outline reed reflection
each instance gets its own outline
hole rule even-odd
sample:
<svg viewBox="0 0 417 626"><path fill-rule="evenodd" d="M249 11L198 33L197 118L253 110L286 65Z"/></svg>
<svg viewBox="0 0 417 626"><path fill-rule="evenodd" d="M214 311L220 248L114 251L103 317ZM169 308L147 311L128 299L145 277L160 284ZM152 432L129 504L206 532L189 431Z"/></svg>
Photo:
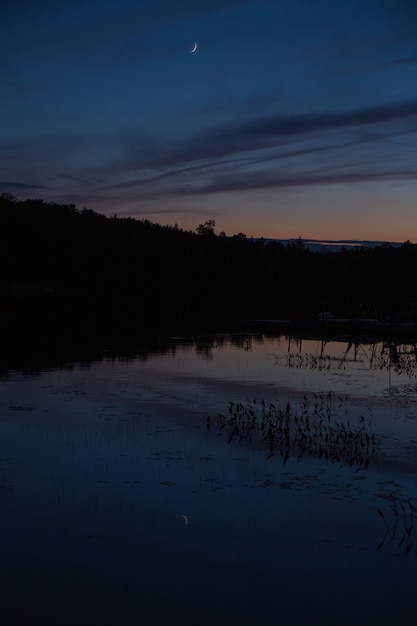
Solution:
<svg viewBox="0 0 417 626"><path fill-rule="evenodd" d="M307 455L351 466L367 468L372 457L376 456L379 445L379 438L372 430L372 422L360 414L354 425L347 416L347 405L343 398L329 392L327 395L315 394L311 397L304 396L300 403L286 403L285 408L263 401L230 402L227 415L219 415L220 431L225 430L228 436L228 441L250 441L257 437L267 444L269 451L269 458L279 453L285 465L291 454L299 461Z"/></svg>

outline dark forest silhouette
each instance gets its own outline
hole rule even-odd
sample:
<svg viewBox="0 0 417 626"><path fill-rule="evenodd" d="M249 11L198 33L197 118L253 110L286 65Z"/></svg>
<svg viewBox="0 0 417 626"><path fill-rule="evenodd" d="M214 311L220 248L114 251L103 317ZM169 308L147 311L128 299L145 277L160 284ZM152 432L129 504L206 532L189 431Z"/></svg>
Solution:
<svg viewBox="0 0 417 626"><path fill-rule="evenodd" d="M108 328L115 332L128 328L182 328L209 325L213 328L247 318L316 318L318 311L329 310L336 316L353 317L366 305L372 303L382 319L401 320L407 318L410 303L417 301L416 286L417 246L408 242L396 248L385 244L372 249L358 248L331 253L310 252L300 240L290 245L246 238L243 233L230 237L215 234L215 224L212 219L196 227L196 232L183 231L176 226L160 226L149 221L130 218L107 217L87 209L78 210L74 205L57 205L38 200L18 201L8 193L0 197L0 287L2 326L3 334L9 328L18 331L28 327L81 328L85 325Z"/></svg>

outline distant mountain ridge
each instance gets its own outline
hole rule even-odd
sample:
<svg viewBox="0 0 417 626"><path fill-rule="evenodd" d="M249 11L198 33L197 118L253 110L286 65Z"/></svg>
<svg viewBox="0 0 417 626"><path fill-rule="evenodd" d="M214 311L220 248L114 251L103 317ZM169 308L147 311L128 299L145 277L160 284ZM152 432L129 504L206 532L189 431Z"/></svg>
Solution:
<svg viewBox="0 0 417 626"><path fill-rule="evenodd" d="M364 240L324 240L296 238L292 238L288 239L266 239L266 241L271 242L275 241L281 243L286 246L293 244L293 245L301 242L307 249L313 252L338 252L343 249L362 248L372 249L376 247L384 245L394 247L399 247L404 244L397 242L378 241Z"/></svg>

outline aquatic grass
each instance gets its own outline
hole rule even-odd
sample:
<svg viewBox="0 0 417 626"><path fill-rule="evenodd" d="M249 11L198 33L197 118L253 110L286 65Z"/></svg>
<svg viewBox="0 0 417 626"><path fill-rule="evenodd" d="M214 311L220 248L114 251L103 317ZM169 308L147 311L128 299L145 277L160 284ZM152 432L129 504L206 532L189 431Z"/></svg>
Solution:
<svg viewBox="0 0 417 626"><path fill-rule="evenodd" d="M311 397L304 396L300 403L287 402L284 408L277 404L255 399L244 402L229 402L227 414L218 416L220 432L226 431L229 443L236 441L251 441L254 437L260 438L267 444L270 457L277 454L284 458L284 464L292 454L299 460L306 456L315 456L332 462L367 467L371 459L378 451L379 441L375 434L371 432L369 423L361 415L357 427L351 426L350 421L335 420L344 404L344 399L330 392L326 394L315 394Z"/></svg>
<svg viewBox="0 0 417 626"><path fill-rule="evenodd" d="M368 361L369 370L390 371L413 378L417 377L417 344L392 342L376 343L366 343L350 341L344 353L340 356L331 356L325 353L325 342L322 342L321 350L319 354L288 351L284 358L286 367L293 369L306 369L319 371L339 369L345 370L350 364L363 360ZM282 357L276 356L278 362Z"/></svg>

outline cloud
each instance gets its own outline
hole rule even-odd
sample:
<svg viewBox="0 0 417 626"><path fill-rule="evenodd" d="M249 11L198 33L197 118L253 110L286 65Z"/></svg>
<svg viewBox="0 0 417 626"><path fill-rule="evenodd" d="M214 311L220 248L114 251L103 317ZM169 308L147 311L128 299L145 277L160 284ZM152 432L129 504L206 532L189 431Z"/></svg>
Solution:
<svg viewBox="0 0 417 626"><path fill-rule="evenodd" d="M215 179L209 184L181 190L184 195L193 194L191 195L207 194L254 190L273 188L277 189L281 188L313 186L322 185L334 185L386 181L387 177L386 173L369 170L370 171L346 173L331 172L324 174L319 172L310 174L300 172L292 176L283 177L279 175L267 173L254 176L236 177L229 177L224 180L220 179ZM410 180L417 181L417 172L405 170L393 173L388 177L396 180Z"/></svg>
<svg viewBox="0 0 417 626"><path fill-rule="evenodd" d="M155 208L159 202L187 196L273 188L281 189L322 185L341 185L388 180L417 180L413 133L417 133L417 101L404 101L385 105L347 110L248 118L237 124L212 127L187 137L162 135L131 135L117 138L111 135L63 136L50 137L42 141L44 161L37 163L38 139L9 145L7 167L9 180L34 176L49 187L21 183L0 183L2 189L9 191L21 189L49 189L49 194L56 192L81 203L112 203L115 207L122 196L127 201L153 204ZM65 155L64 162L58 160L60 170L55 170L55 159L58 154Z"/></svg>
<svg viewBox="0 0 417 626"><path fill-rule="evenodd" d="M234 166L238 168L263 164L274 161L293 158L310 155L326 151L332 148L328 146L320 146L282 152L278 154L263 156L255 156L231 158L227 159L206 161L195 165L189 165L182 168L172 169L167 170L148 177L136 178L110 185L108 189L128 189L133 187L144 186L165 181L169 179L181 178L185 175L208 172L211 170L225 170L226 167Z"/></svg>
<svg viewBox="0 0 417 626"><path fill-rule="evenodd" d="M125 164L126 169L159 171L165 168L197 167L205 161L241 156L262 150L281 149L285 146L315 138L319 137L319 144L324 145L324 138L337 144L346 143L346 135L352 141L368 144L373 136L386 139L406 133L417 132L417 99L380 106L341 111L329 111L290 115L280 115L248 119L238 124L232 125L227 123L198 132L192 136L183 138L164 136L159 139L155 136L152 145L142 138L137 140L137 145L132 146L130 156Z"/></svg>
<svg viewBox="0 0 417 626"><path fill-rule="evenodd" d="M392 61L392 64L401 65L408 65L417 64L417 55L413 56L410 56L398 59L399 60Z"/></svg>
<svg viewBox="0 0 417 626"><path fill-rule="evenodd" d="M378 65L376 69L385 69L393 67L413 65L417 64L417 55L409 56L391 60L384 63Z"/></svg>
<svg viewBox="0 0 417 626"><path fill-rule="evenodd" d="M281 143L282 139L290 138L294 139L302 137L308 134L329 131L337 132L347 129L360 129L372 126L391 125L399 122L411 124L415 130L417 123L417 100L383 106L365 108L350 111L314 113L301 115L285 116L280 115L261 119L250 120L232 128L218 128L212 129L198 136L191 141L184 151L184 156L188 158L194 150L198 153L204 152L205 156L219 154L224 155L239 151L256 149Z"/></svg>
<svg viewBox="0 0 417 626"><path fill-rule="evenodd" d="M119 175L126 171L138 173L107 187L115 189L142 187L148 191L153 184L160 194L179 193L203 193L270 186L279 186L357 182L385 177L414 179L416 170L409 146L400 146L399 137L409 139L410 134L417 132L417 101L405 101L377 107L360 108L348 111L332 111L289 116L283 115L249 119L233 126L227 125L206 130L184 139L164 137L162 143L155 142L152 147L143 145L125 162L120 165ZM317 171L318 153L323 153L320 162L327 174ZM286 168L287 174L282 177L277 175L277 167ZM275 168L274 173L269 171L272 162ZM392 137L397 140L391 144Z"/></svg>
<svg viewBox="0 0 417 626"><path fill-rule="evenodd" d="M43 186L32 184L23 183L15 182L1 182L0 180L0 190L5 190L10 191L10 189L19 190L30 190L34 189L35 190L37 189L44 190L49 188Z"/></svg>

